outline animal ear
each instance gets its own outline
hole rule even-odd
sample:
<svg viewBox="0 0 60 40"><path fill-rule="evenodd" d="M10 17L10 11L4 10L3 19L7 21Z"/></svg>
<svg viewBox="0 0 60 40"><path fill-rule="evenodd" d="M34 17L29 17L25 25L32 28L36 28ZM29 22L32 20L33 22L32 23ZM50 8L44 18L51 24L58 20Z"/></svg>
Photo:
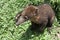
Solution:
<svg viewBox="0 0 60 40"><path fill-rule="evenodd" d="M36 7L35 7L35 14L36 16L38 12L38 8Z"/></svg>
<svg viewBox="0 0 60 40"><path fill-rule="evenodd" d="M38 12L38 8L36 8L36 14Z"/></svg>

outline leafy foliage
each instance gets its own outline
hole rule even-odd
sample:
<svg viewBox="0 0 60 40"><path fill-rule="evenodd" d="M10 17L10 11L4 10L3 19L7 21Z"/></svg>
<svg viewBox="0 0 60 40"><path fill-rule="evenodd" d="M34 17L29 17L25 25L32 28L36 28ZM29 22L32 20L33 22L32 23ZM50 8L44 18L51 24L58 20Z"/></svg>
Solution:
<svg viewBox="0 0 60 40"><path fill-rule="evenodd" d="M31 30L29 30L29 27L31 24L30 21L28 21L18 26L15 25L15 21L14 21L15 17L18 12L22 11L26 5L27 6L28 4L32 3L33 5L38 5L42 3L44 3L44 0L0 0L0 40L54 40L54 38L53 37L56 37L54 36L58 32L54 30L52 31L52 34L50 34L47 32L47 29L46 29L43 34L37 35L37 33L34 33ZM53 7L55 9L56 12L56 15L58 19L60 21L60 0L57 0L57 7L55 8L56 5L55 3L56 1L55 0L51 0L49 2ZM55 19L55 22L54 23L53 26L57 26L60 25L60 24L58 24L57 20ZM55 40L57 40L57 38L55 38ZM48 1L47 1L48 2ZM53 36L53 37L52 36ZM52 38L52 39L51 39Z"/></svg>

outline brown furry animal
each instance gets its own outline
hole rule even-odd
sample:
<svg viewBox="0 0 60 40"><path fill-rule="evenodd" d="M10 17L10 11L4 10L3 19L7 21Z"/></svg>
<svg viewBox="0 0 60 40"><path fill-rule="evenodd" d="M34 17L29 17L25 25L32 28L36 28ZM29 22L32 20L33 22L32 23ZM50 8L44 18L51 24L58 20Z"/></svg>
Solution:
<svg viewBox="0 0 60 40"><path fill-rule="evenodd" d="M37 6L31 5L27 6L20 15L20 16L17 20L16 25L18 25L26 21L26 20L30 20L32 24L32 28L30 29L34 29L37 30L35 29L39 30L43 30L46 26L51 27L54 20L55 14L53 10L50 5L46 4L44 4Z"/></svg>

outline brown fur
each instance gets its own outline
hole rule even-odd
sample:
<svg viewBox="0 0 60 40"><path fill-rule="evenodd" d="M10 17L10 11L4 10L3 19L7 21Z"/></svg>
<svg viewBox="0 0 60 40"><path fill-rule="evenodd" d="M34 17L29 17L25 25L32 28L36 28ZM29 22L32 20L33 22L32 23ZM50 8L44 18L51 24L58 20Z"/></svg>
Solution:
<svg viewBox="0 0 60 40"><path fill-rule="evenodd" d="M46 27L43 26L46 26L51 27L55 16L55 14L53 10L50 5L46 4L42 4L42 5L36 7L36 6L31 5L27 6L21 14L22 18L25 19L29 19L32 23L32 29L36 29L37 26L37 30L42 30ZM23 23L25 20L24 21L20 20L22 21L18 20L20 22L22 22L18 24L20 24ZM39 27L38 28L38 26L39 26Z"/></svg>

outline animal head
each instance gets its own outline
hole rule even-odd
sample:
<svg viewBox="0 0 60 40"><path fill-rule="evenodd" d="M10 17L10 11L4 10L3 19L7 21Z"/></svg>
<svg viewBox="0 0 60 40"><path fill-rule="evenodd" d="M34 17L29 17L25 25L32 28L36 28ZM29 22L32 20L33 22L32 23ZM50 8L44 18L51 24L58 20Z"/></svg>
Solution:
<svg viewBox="0 0 60 40"><path fill-rule="evenodd" d="M16 25L18 25L26 21L27 20L28 20L32 18L37 15L38 8L36 6L30 5L28 6L21 12L17 14L16 19Z"/></svg>

